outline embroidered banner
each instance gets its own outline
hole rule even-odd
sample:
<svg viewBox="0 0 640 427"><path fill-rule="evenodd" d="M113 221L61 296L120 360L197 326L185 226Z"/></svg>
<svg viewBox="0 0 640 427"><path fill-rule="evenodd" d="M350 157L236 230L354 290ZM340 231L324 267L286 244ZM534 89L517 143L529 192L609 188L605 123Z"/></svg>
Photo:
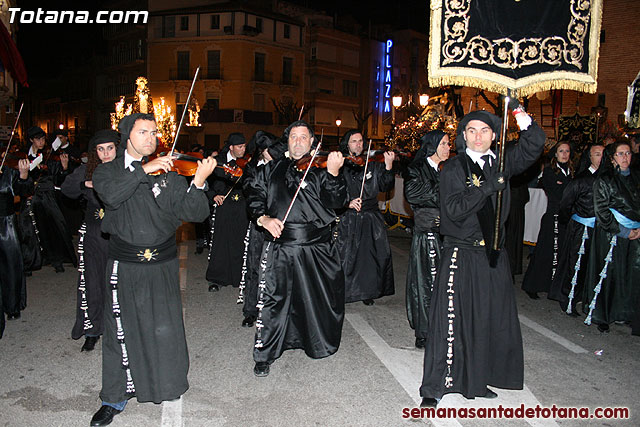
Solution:
<svg viewBox="0 0 640 427"><path fill-rule="evenodd" d="M428 58L428 72L429 82L432 87L448 85L470 86L505 94L509 88L515 96L527 96L540 91L555 89L567 89L595 93L597 86L596 80L602 9L603 0L431 0L430 39L430 50Z"/></svg>

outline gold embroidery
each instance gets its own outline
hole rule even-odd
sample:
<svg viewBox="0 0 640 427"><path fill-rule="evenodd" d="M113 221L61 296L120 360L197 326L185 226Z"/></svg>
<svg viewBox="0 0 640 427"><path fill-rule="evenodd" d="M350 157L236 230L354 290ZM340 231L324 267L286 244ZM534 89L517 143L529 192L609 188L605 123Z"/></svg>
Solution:
<svg viewBox="0 0 640 427"><path fill-rule="evenodd" d="M157 248L152 250L147 248L143 251L141 251L136 255L138 256L140 261L146 261L148 262L156 259L156 258L158 254Z"/></svg>
<svg viewBox="0 0 640 427"><path fill-rule="evenodd" d="M480 177L475 174L472 174L472 182L474 186L479 187L481 186L481 181Z"/></svg>
<svg viewBox="0 0 640 427"><path fill-rule="evenodd" d="M239 200L239 196L238 194L234 194L234 196L232 196L232 199L237 202Z"/></svg>
<svg viewBox="0 0 640 427"><path fill-rule="evenodd" d="M104 209L101 208L95 211L95 218L101 220L104 218Z"/></svg>

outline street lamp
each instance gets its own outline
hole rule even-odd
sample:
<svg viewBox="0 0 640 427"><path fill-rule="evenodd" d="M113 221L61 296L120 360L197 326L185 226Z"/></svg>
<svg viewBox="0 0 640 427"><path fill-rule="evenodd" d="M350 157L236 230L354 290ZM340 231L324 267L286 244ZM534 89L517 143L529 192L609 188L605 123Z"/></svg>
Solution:
<svg viewBox="0 0 640 427"><path fill-rule="evenodd" d="M340 142L340 127L342 122L339 116L338 116L335 121L335 123L337 127L337 138L339 144Z"/></svg>
<svg viewBox="0 0 640 427"><path fill-rule="evenodd" d="M59 129L62 130L64 129L64 124L60 123L59 125Z"/></svg>

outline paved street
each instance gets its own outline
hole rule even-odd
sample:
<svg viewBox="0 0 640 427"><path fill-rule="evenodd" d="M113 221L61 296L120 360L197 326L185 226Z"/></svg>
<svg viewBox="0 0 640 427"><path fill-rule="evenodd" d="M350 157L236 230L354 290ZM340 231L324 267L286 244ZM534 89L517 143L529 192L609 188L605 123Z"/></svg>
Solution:
<svg viewBox="0 0 640 427"><path fill-rule="evenodd" d="M237 288L223 288L217 293L208 293L205 277L206 254L194 255L195 241L186 239L179 246L185 323L190 355L190 389L180 400L159 405L131 401L124 412L115 418L112 426L382 426L419 425L425 421L402 419L402 408L418 406L420 398L418 392L422 371L422 352L413 347L414 337L407 323L404 302L404 285L410 234L394 229L391 234L397 294L377 301L374 307L356 303L347 306L340 350L334 356L320 360L308 359L301 350L288 351L272 365L270 376L257 379L253 374L252 346L254 330L241 327L241 307L236 304ZM440 406L486 407L527 405L596 407L625 406L630 408L631 420L564 420L558 419L508 420L432 420L436 426L497 426L507 424L517 426L623 426L640 425L640 338L631 336L628 325L612 325L610 333L605 334L561 313L556 302L545 299L531 301L520 289L518 284L517 296L525 350L525 389L521 391L498 391L498 399L466 401L460 395L447 395ZM56 274L50 266L28 278L28 306L19 320L9 321L0 345L0 426L86 426L99 405L101 355L100 344L92 353L80 353L83 340L74 341L69 337L74 322L77 272L69 266L64 274Z"/></svg>

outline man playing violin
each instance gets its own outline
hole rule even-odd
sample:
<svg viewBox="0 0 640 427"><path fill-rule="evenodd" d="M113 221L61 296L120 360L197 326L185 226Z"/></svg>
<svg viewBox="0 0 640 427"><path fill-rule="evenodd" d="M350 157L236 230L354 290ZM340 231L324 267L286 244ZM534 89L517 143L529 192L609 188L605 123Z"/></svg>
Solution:
<svg viewBox="0 0 640 427"><path fill-rule="evenodd" d="M395 177L392 167L395 156L394 152L385 152L381 158L383 162L369 162L366 166L347 161L342 171L347 185L349 204L343 209L339 219L338 232L338 247L345 276L345 303L361 301L366 305L372 305L377 298L394 294L394 281L391 252L383 217L379 210L377 197L378 193L390 191L394 187ZM340 148L344 155L358 157L365 161L367 157L363 150L363 137L360 131L354 129L346 132L340 143Z"/></svg>
<svg viewBox="0 0 640 427"><path fill-rule="evenodd" d="M69 173L69 164L68 155L64 154L59 156L59 160L52 155L50 150L44 151L46 134L41 128L34 126L27 130L28 138L31 144L27 154L32 167L29 174L35 185L33 197L24 201L21 208L20 224L25 260L24 270L28 272L39 269L42 264L50 263L54 268L56 272L64 272L63 262L68 262L76 266L76 256L67 222L57 203L55 189L60 187L65 178Z"/></svg>
<svg viewBox="0 0 640 427"><path fill-rule="evenodd" d="M218 291L220 286L230 286L239 287L243 262L244 240L249 220L247 215L245 198L242 189L242 177L233 177L218 168L209 178L210 188L208 194L213 203L211 219L211 238L208 268L206 274L210 292ZM240 133L230 133L222 152L216 157L219 164L234 167L238 166L237 161L245 155L246 145L244 136Z"/></svg>
<svg viewBox="0 0 640 427"><path fill-rule="evenodd" d="M267 232L262 256L254 353L254 375L267 376L271 365L286 349L301 348L311 358L323 358L336 352L339 346L344 315L344 278L335 246L331 242L331 225L335 219L335 210L347 204L347 195L344 177L339 173L344 161L341 152L331 152L326 159L326 169L311 166L305 180L301 182L304 172L296 164L309 154L315 139L313 131L305 121L295 121L284 131L283 140L288 141L288 152L284 157L270 162L256 171L255 178L246 186L248 210L253 220ZM293 204L292 200L299 187L299 193ZM287 221L283 221L288 211Z"/></svg>
<svg viewBox="0 0 640 427"><path fill-rule="evenodd" d="M103 368L101 397L103 405L92 418L91 425L108 425L124 408L128 399L135 396L139 402L160 402L179 398L188 388L187 375L189 363L182 314L182 308L179 284L179 266L175 238L176 229L184 221L201 222L209 213L206 191L206 180L217 163L212 157L198 162L198 168L191 184L174 172L157 175L149 175L158 171L168 171L173 165L173 156L160 156L143 164L144 158L155 152L157 144L157 125L152 114L135 113L122 119L119 125L122 149L113 161L100 164L93 173L93 187L106 207L101 230L110 234L106 275L110 292L106 296L109 313L105 313L102 346Z"/></svg>

